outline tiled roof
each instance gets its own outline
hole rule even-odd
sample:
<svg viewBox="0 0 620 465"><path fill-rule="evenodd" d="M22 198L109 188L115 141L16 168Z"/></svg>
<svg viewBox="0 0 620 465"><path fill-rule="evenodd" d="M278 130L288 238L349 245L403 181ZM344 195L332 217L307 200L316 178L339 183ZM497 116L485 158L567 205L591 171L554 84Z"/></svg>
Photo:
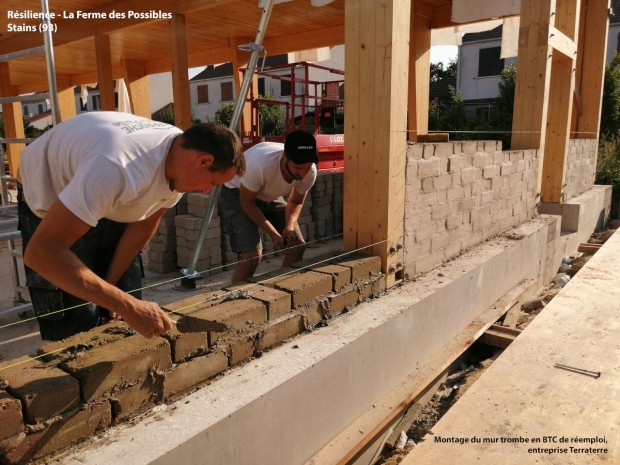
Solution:
<svg viewBox="0 0 620 465"><path fill-rule="evenodd" d="M462 40L463 43L470 42L474 42L491 39L501 39L502 35L502 25L501 25L491 30L474 33L468 33L463 35Z"/></svg>
<svg viewBox="0 0 620 465"><path fill-rule="evenodd" d="M211 65L207 66L204 70L192 78L191 81L195 81L209 79L232 76L233 72L232 63L226 63L217 66ZM280 55L267 56L265 63L265 67L279 65L288 63L288 54L282 54ZM262 59L259 59L258 65L259 69L262 65Z"/></svg>

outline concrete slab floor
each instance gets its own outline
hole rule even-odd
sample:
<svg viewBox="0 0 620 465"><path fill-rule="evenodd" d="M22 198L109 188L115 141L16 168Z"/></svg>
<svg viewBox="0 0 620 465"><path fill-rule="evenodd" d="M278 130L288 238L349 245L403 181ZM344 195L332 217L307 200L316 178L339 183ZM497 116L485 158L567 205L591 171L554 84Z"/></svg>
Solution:
<svg viewBox="0 0 620 465"><path fill-rule="evenodd" d="M2 311L13 307L13 295L10 264L10 259L7 247L3 243L0 247L0 276L4 277L0 281L0 361L15 359L28 354L33 354L43 342L39 335L37 321L30 319L20 319L16 313L3 315ZM145 272L143 298L163 305L199 293L214 290L218 290L230 284L232 271L226 271L197 281L198 289L191 291L181 288L180 283L181 275L179 271L166 274L154 273L147 268L147 254L143 252L143 259L145 263ZM309 259L331 252L336 253L342 249L342 239L335 239L328 241L322 241L309 244L304 258ZM282 257L270 255L259 266L257 274L274 271L280 267ZM19 268L23 279L23 267L20 260Z"/></svg>

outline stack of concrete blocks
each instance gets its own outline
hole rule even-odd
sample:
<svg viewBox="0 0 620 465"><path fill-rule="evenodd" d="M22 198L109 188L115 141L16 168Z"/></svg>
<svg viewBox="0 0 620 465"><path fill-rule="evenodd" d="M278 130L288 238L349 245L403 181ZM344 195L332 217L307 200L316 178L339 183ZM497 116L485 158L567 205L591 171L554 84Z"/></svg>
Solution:
<svg viewBox="0 0 620 465"><path fill-rule="evenodd" d="M409 147L407 159L405 217L405 262L410 276L426 273L437 265L458 255L465 250L506 231L534 217L537 203L538 152L534 150L501 151L501 141L468 141L461 142L430 144L416 144Z"/></svg>
<svg viewBox="0 0 620 465"><path fill-rule="evenodd" d="M134 333L124 322L113 322L76 335L62 341L44 344L38 351L40 358L30 356L0 364L0 464L15 465L41 459L48 460L51 455L89 438L111 425L130 420L161 403L178 399L215 376L309 329L321 321L353 308L359 302L385 292L386 282L379 257L365 257L290 275L273 282L270 286L244 283L242 296L234 288L197 295L166 305L164 309L190 315L163 337L147 339Z"/></svg>
<svg viewBox="0 0 620 465"><path fill-rule="evenodd" d="M598 148L598 141L595 139L574 139L569 141L569 146L566 164L566 185L563 190L564 196L562 201L565 202L584 193L593 187L596 174L596 167Z"/></svg>
<svg viewBox="0 0 620 465"><path fill-rule="evenodd" d="M317 178L316 182L311 191L312 203L311 213L314 221L315 233L316 239L331 239L334 235L333 187L334 184L332 175L320 173Z"/></svg>
<svg viewBox="0 0 620 465"><path fill-rule="evenodd" d="M169 273L177 270L177 242L175 221L176 215L183 215L187 214L187 197L183 196L176 206L169 209L161 219L157 230L151 240L148 247L148 269L160 273Z"/></svg>
<svg viewBox="0 0 620 465"><path fill-rule="evenodd" d="M332 203L333 213L334 235L339 238L343 231L343 211L344 193L343 189L344 185L343 179L344 175L343 173L333 173L331 176L333 180L333 205Z"/></svg>
<svg viewBox="0 0 620 465"><path fill-rule="evenodd" d="M188 268L191 257L197 242L209 198L209 194L192 193L187 195L187 214L177 216L175 220L177 243L177 265L182 268ZM222 241L220 220L216 206L201 247L195 269L201 276L205 277L222 272Z"/></svg>
<svg viewBox="0 0 620 465"><path fill-rule="evenodd" d="M312 191L316 188L313 187L306 197L302 210L298 219L298 223L303 236L307 242L311 242L315 240L316 236L315 228L312 211L313 205L313 196Z"/></svg>

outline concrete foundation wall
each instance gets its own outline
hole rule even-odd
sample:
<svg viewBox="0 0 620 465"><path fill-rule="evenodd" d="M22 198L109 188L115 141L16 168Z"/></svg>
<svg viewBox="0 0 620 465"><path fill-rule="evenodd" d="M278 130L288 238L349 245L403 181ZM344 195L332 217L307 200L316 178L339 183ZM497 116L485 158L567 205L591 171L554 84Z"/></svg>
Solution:
<svg viewBox="0 0 620 465"><path fill-rule="evenodd" d="M598 151L598 141L595 139L571 139L569 142L566 170L566 185L564 188L564 202L565 202L587 191L593 187L596 173L596 162Z"/></svg>
<svg viewBox="0 0 620 465"><path fill-rule="evenodd" d="M534 150L525 150L502 152L500 141L469 141L434 144L416 144L409 147L407 157L405 220L405 265L408 276L417 276L428 271L438 264L456 256L463 251L534 217L537 198L536 187L538 168L538 153Z"/></svg>

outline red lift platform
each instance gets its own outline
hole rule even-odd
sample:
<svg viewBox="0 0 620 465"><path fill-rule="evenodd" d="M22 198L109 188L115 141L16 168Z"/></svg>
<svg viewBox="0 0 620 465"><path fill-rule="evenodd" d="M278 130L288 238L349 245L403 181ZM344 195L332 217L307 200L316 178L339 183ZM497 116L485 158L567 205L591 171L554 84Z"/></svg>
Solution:
<svg viewBox="0 0 620 465"><path fill-rule="evenodd" d="M344 134L338 132L337 117L344 109L344 71L305 62L299 62L290 64L269 66L255 72L260 77L268 77L275 80L288 83L290 94L287 100L266 99L255 96L252 87L248 99L252 106L251 131L243 135L243 144L246 149L260 142L267 141L284 142L285 134L264 136L260 134L259 105L277 105L283 108L286 120L286 134L298 128L315 134L319 159L318 167L319 172L342 172L344 168ZM322 70L337 78L319 81L310 79L311 70ZM282 70L288 73L283 75Z"/></svg>

